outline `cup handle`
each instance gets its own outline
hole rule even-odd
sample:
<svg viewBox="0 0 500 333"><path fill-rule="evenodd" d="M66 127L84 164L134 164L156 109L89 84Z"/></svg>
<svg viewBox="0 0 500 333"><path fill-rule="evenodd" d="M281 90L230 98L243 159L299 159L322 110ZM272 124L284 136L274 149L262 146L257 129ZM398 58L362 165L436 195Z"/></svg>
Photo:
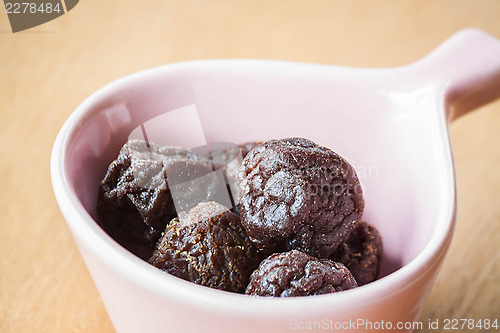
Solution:
<svg viewBox="0 0 500 333"><path fill-rule="evenodd" d="M447 118L451 121L466 113L482 106L500 97L500 40L478 29L469 28L460 31L451 37L426 56L410 66L414 71L413 73L419 75L422 82L430 82L443 86L447 113Z"/></svg>

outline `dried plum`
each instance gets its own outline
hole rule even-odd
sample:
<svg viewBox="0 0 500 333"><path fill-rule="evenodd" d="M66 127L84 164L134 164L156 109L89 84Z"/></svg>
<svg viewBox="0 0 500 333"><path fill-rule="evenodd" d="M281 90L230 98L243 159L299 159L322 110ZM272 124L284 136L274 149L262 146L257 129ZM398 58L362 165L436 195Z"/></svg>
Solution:
<svg viewBox="0 0 500 333"><path fill-rule="evenodd" d="M360 222L357 226L351 233L348 239L340 245L334 253L330 257L331 260L337 261L343 263L351 272L355 278L359 286L364 285L373 281L377 278L378 273L383 250L381 236L376 228L364 222Z"/></svg>
<svg viewBox="0 0 500 333"><path fill-rule="evenodd" d="M317 259L297 250L283 253L275 254L262 261L258 269L254 271L251 276L250 282L246 289L246 294L257 296L284 297L307 296L317 295L331 293L351 289L357 287L357 283L349 271L343 264L334 262L327 259Z"/></svg>
<svg viewBox="0 0 500 333"><path fill-rule="evenodd" d="M138 140L131 140L123 146L116 160L111 163L104 178L99 187L97 207L99 224L116 240L133 252L137 254L136 248L141 246L152 249L164 230L167 223L176 216L176 205L188 204L193 197L200 201L207 201L216 190L217 183L206 179L206 175L210 176L212 165L210 161L188 150L175 147L164 147ZM175 204L172 195L171 187L196 178L204 180L204 190L200 190L200 186L182 186L182 190L178 191Z"/></svg>
<svg viewBox="0 0 500 333"><path fill-rule="evenodd" d="M210 152L212 160L216 169L224 168L237 158L241 152L241 158L245 158L249 151L250 151L261 142L250 142L242 144L238 145L226 143L216 145L212 143L211 146L214 146Z"/></svg>
<svg viewBox="0 0 500 333"><path fill-rule="evenodd" d="M238 145L225 143L217 145L211 144L211 146L215 146L210 153L210 156L215 168L224 171L226 179L228 190L231 194L233 199L233 206L232 211L237 214L239 214L239 203L240 199L238 174L241 163L243 159L248 153L252 149L260 143L258 142L250 142Z"/></svg>
<svg viewBox="0 0 500 333"><path fill-rule="evenodd" d="M241 197L240 206L242 222L250 238L263 253L267 255L276 252L282 252L296 249L319 258L328 258L349 235L360 220L364 206L364 201L361 186L354 169L346 160L328 148L320 146L309 140L301 138L289 138L277 140L270 140L259 145L250 151L243 161L239 171Z"/></svg>
<svg viewBox="0 0 500 333"><path fill-rule="evenodd" d="M198 205L187 213L180 213L178 218L173 219L167 226L164 234L157 244L153 256L149 259L150 263L168 273L203 286L229 291L243 293L248 283L251 273L258 265L261 259L260 255L248 238L245 231L240 222L239 216L229 211L226 207L214 202L206 202Z"/></svg>
<svg viewBox="0 0 500 333"><path fill-rule="evenodd" d="M115 161L111 163L99 188L97 206L98 222L109 235L129 250L165 272L201 285L222 290L254 295L290 297L324 294L349 289L371 282L377 278L382 254L382 240L376 228L361 221L364 205L361 187L354 169L345 159L329 149L302 138L289 138L261 143L255 142L240 145L228 144L211 145L190 150L176 147L164 147L133 139L124 145ZM264 255L270 256L259 265Z"/></svg>

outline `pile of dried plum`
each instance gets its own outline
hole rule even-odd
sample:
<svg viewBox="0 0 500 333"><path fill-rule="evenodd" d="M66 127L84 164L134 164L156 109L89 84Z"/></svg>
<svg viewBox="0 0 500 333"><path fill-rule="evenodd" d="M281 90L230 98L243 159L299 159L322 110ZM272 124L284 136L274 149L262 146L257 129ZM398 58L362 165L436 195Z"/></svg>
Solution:
<svg viewBox="0 0 500 333"><path fill-rule="evenodd" d="M167 273L203 286L250 295L282 297L307 296L337 292L370 283L377 278L382 254L382 240L376 228L362 221L364 205L362 189L354 168L343 158L331 150L304 138L288 138L257 143L217 147L206 152L161 146L138 140L131 140L123 146L116 160L111 163L99 187L97 209L99 224L113 239L132 252Z"/></svg>

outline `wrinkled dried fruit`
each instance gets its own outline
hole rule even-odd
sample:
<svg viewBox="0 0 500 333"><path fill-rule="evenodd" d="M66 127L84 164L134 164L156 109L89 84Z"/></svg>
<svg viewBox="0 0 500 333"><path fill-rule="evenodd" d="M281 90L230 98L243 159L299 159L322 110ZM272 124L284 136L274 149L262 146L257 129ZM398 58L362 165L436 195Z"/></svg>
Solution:
<svg viewBox="0 0 500 333"><path fill-rule="evenodd" d="M214 202L206 202L198 205L187 213L181 213L167 226L164 234L158 243L152 256L148 262L168 273L203 286L229 291L243 293L248 283L251 273L258 265L261 259L260 255L248 238L245 231L240 222L239 216L231 212L225 207Z"/></svg>
<svg viewBox="0 0 500 333"><path fill-rule="evenodd" d="M227 186L233 198L233 202L234 204L232 210L234 213L239 214L239 203L240 199L238 175L239 169L243 159L248 153L252 149L260 143L256 142L249 142L241 145L229 144L223 144L214 147L210 154L215 169L219 169L224 171L226 178Z"/></svg>
<svg viewBox="0 0 500 333"><path fill-rule="evenodd" d="M357 287L357 283L349 271L343 264L334 262L327 259L317 259L297 250L283 253L275 254L262 261L258 268L251 276L250 282L245 293L250 295L261 296L284 297L307 296L324 294L337 292Z"/></svg>
<svg viewBox="0 0 500 333"><path fill-rule="evenodd" d="M325 294L348 289L371 282L377 278L382 252L382 240L376 228L361 221L364 205L361 187L353 167L336 153L309 140L300 138L289 138L261 143L253 142L241 145L222 143L189 150L175 147L163 147L133 139L124 145L118 157L110 166L99 188L97 208L99 223L108 234L130 251L166 272L186 280L208 287L253 295L290 297ZM213 201L233 206L231 210ZM271 255L258 266L264 255Z"/></svg>
<svg viewBox="0 0 500 333"><path fill-rule="evenodd" d="M278 140L271 140L259 145L249 152L243 161L239 171L241 198L240 207L242 222L249 236L259 249L267 255L274 252L282 252L296 249L319 258L328 258L351 233L362 215L364 204L361 187L354 169L346 160L329 149L318 145L309 140L301 138L289 138Z"/></svg>
<svg viewBox="0 0 500 333"><path fill-rule="evenodd" d="M377 278L378 273L383 250L382 239L376 228L364 222L360 222L352 232L347 240L340 245L337 249L330 257L331 260L343 263L351 272L355 278L359 286L364 285L373 281Z"/></svg>
<svg viewBox="0 0 500 333"><path fill-rule="evenodd" d="M177 204L183 204L195 198L200 201L206 201L216 190L216 183L209 180L213 165L207 160L190 151L181 148L160 146L137 140L131 140L123 146L116 160L111 163L100 186L98 194L97 210L100 224L113 238L133 252L137 245L152 249L164 230L167 223L176 216L176 208L172 199L171 186L194 179L203 179L205 186L202 191L199 186L183 186L177 199Z"/></svg>
<svg viewBox="0 0 500 333"><path fill-rule="evenodd" d="M218 145L212 144L210 145L215 145L214 149L210 153L214 165L217 169L224 168L237 158L240 153L242 158L245 158L249 151L250 151L261 142L249 142L242 144L238 145L232 144L227 143Z"/></svg>

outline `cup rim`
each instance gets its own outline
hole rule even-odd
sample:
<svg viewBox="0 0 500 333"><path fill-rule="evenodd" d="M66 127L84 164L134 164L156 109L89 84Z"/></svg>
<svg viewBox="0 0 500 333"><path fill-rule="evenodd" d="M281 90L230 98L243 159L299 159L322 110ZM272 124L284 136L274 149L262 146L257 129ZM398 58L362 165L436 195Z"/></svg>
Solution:
<svg viewBox="0 0 500 333"><path fill-rule="evenodd" d="M418 277L438 264L449 246L455 225L456 213L456 192L455 177L447 121L443 113L439 121L443 129L441 141L448 143L443 146L443 159L446 163L447 173L447 199L450 201L442 204L448 208L440 211L440 216L436 218L436 228L427 243L417 255L402 267L394 272L371 283L351 290L312 297L280 298L254 297L212 289L194 284L164 273L126 250L117 243L100 228L97 223L88 213L70 187L66 171L65 161L69 146L77 130L84 125L92 106L112 95L120 86L132 84L159 75L164 75L173 70L177 70L185 66L223 65L228 62L250 62L265 66L274 66L319 65L271 60L241 59L218 59L214 60L202 60L174 63L143 70L118 79L97 90L84 100L71 114L65 122L57 136L53 146L50 164L52 183L55 196L61 211L79 247L83 246L94 253L108 266L124 275L131 281L163 297L174 298L181 302L225 311L280 315L290 314L290 312L303 313L304 309L320 308L334 304L368 304L386 298L418 281ZM377 71L387 71L391 69L381 69ZM441 106L444 110L444 100Z"/></svg>

